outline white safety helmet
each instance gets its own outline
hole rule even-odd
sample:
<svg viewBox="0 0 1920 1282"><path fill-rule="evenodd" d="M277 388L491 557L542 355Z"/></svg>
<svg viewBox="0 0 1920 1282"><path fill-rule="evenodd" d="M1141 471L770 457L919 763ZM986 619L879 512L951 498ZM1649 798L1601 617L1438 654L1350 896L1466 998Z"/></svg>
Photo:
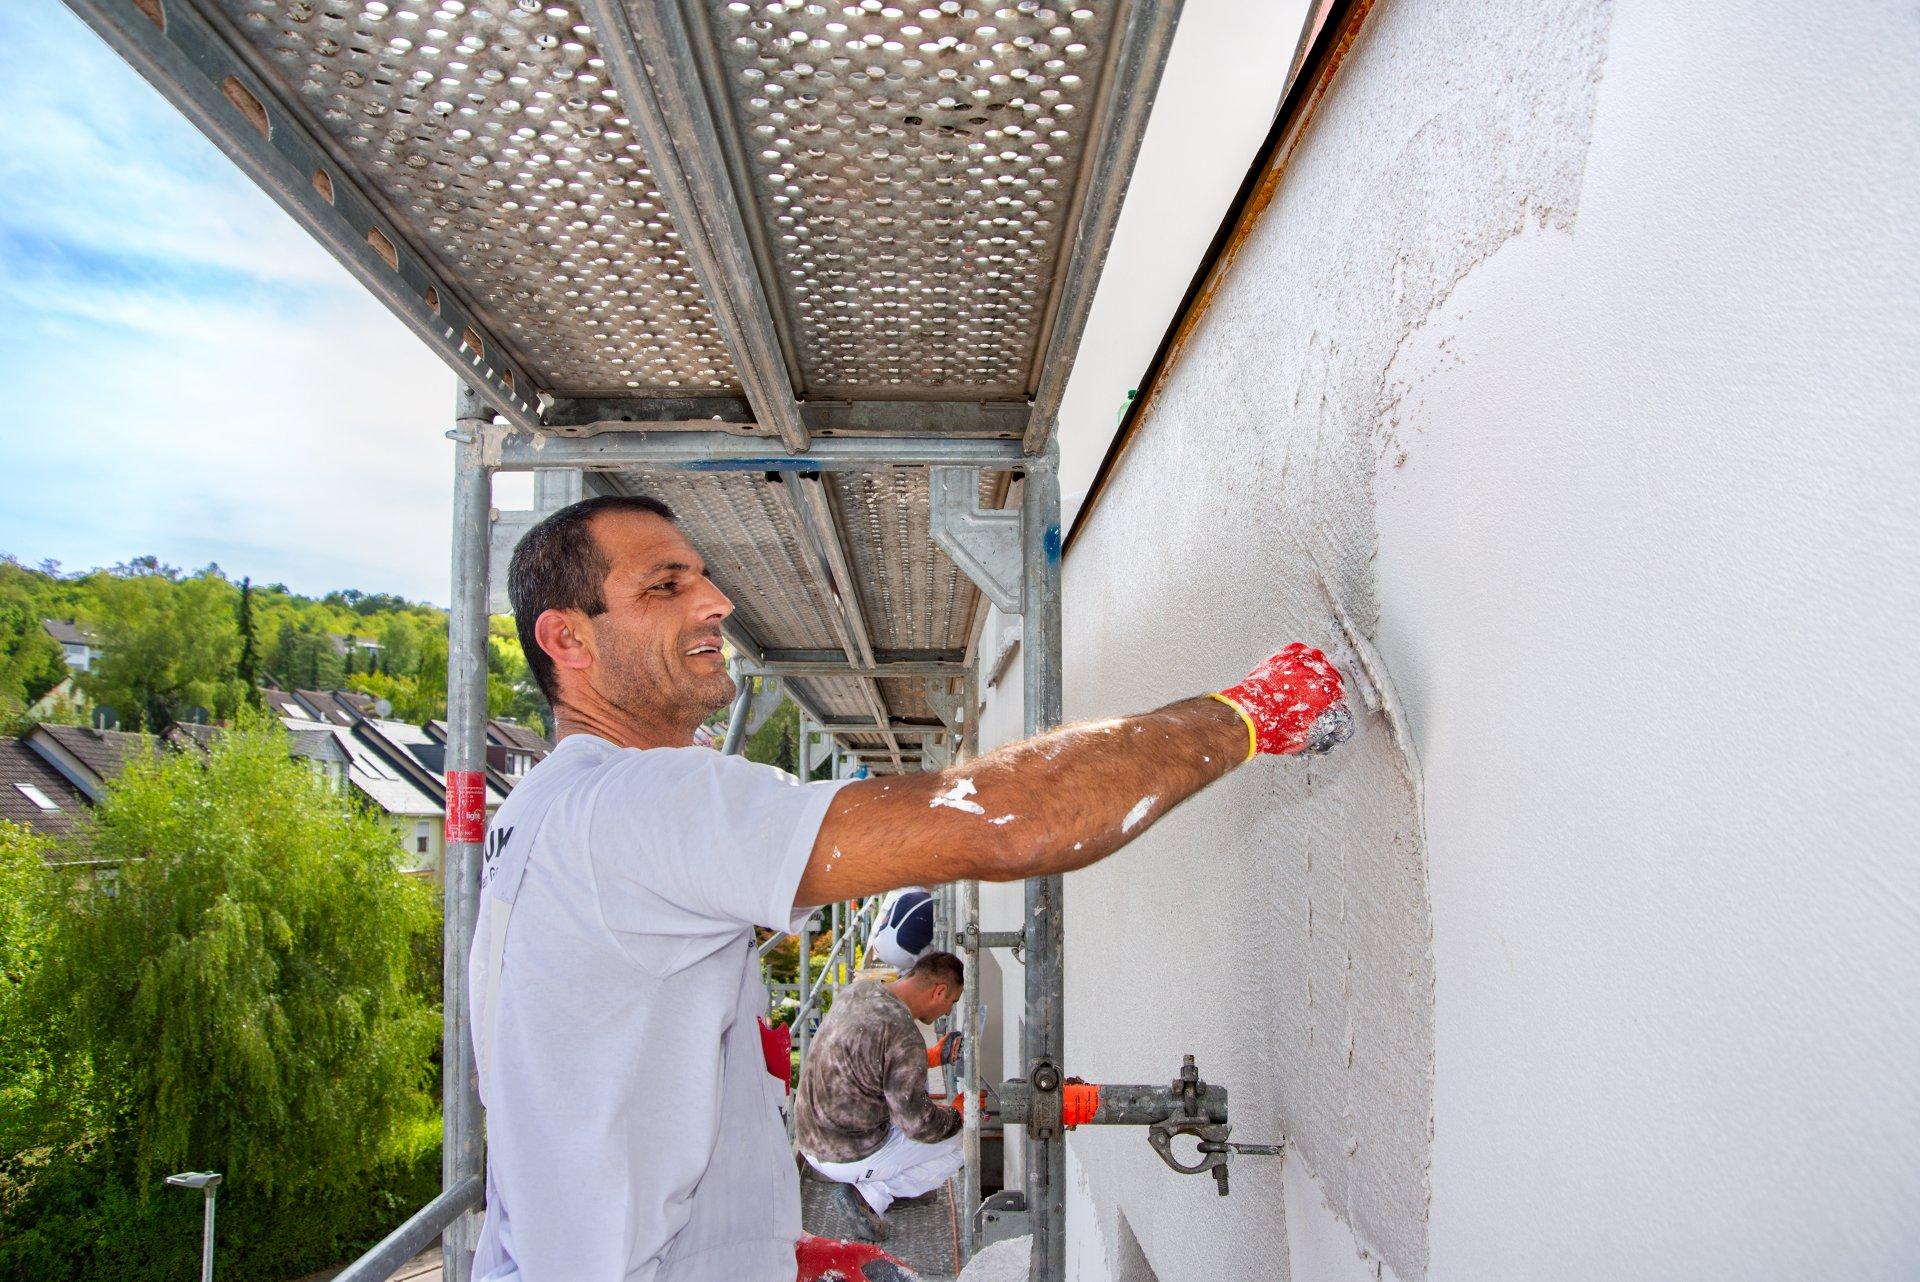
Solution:
<svg viewBox="0 0 1920 1282"><path fill-rule="evenodd" d="M879 923L870 943L869 962L878 962L904 971L933 946L934 924L934 902L929 890L919 887L907 887L893 893L880 911Z"/></svg>

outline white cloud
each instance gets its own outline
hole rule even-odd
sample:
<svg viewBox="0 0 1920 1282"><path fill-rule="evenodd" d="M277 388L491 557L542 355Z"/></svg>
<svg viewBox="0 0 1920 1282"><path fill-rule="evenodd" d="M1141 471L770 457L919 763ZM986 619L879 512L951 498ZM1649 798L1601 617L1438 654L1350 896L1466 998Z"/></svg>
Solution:
<svg viewBox="0 0 1920 1282"><path fill-rule="evenodd" d="M76 19L51 4L0 11L0 107L10 124L0 141L0 386L5 386L8 426L0 432L0 548L30 562L50 557L80 569L150 552L179 565L218 561L229 571L315 593L341 586L447 600L451 449L443 438L452 404L453 375Z"/></svg>
<svg viewBox="0 0 1920 1282"><path fill-rule="evenodd" d="M0 17L0 96L7 104L8 131L0 150L0 229L49 231L74 248L176 268L212 268L257 276L287 285L342 289L349 280L333 260L76 18L55 4L10 7Z"/></svg>

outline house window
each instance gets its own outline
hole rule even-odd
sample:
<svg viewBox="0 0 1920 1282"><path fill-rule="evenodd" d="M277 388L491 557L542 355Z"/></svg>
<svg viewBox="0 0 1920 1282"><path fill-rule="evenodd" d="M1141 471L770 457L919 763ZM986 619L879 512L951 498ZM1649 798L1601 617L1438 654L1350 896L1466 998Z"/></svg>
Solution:
<svg viewBox="0 0 1920 1282"><path fill-rule="evenodd" d="M55 812L59 811L59 806L41 790L31 784L15 783L15 788L42 811Z"/></svg>
<svg viewBox="0 0 1920 1282"><path fill-rule="evenodd" d="M425 855L429 852L430 830L430 821L422 820L416 822L415 829L415 839L416 853Z"/></svg>

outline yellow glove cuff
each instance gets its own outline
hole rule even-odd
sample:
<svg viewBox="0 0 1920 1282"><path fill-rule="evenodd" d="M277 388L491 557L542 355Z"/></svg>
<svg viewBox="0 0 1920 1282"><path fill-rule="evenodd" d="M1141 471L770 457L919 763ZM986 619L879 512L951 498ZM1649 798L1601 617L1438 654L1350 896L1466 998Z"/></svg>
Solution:
<svg viewBox="0 0 1920 1282"><path fill-rule="evenodd" d="M1251 760L1258 752L1258 738L1257 729L1251 716L1237 703L1222 693L1215 692L1207 696L1232 709L1242 720L1246 726L1248 733L1249 748L1247 760Z"/></svg>

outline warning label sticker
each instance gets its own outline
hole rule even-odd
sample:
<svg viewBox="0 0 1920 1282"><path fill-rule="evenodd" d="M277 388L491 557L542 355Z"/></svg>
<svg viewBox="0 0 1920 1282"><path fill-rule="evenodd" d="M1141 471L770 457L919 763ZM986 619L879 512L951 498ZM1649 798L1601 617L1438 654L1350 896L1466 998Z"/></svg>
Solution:
<svg viewBox="0 0 1920 1282"><path fill-rule="evenodd" d="M476 771L449 771L446 776L445 840L449 843L483 841L485 836L485 812L486 794L484 773Z"/></svg>

